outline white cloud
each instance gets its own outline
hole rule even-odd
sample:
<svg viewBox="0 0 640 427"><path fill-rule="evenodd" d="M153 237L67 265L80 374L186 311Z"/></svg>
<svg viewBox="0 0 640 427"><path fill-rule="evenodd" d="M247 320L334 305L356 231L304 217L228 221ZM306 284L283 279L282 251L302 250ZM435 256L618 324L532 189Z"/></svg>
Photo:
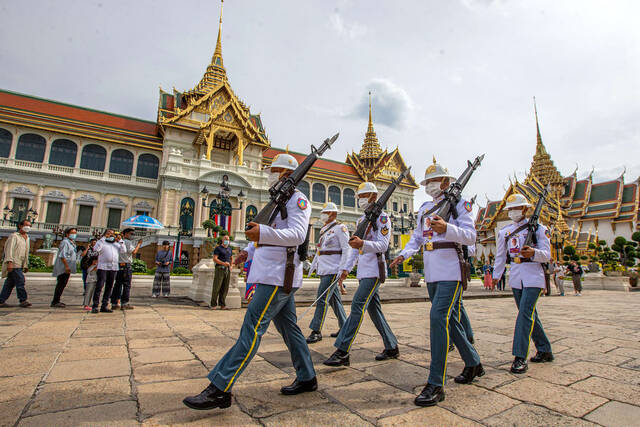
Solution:
<svg viewBox="0 0 640 427"><path fill-rule="evenodd" d="M401 87L390 80L383 78L373 78L366 86L366 91L362 96L357 104L349 115L350 118L364 119L368 119L368 107L369 103L368 92L370 91L372 95L372 101L373 119L375 124L382 124L395 129L401 129L405 128L413 116L415 105L406 91Z"/></svg>
<svg viewBox="0 0 640 427"><path fill-rule="evenodd" d="M363 36L368 32L366 26L356 22L350 24L345 22L343 17L339 12L335 12L329 16L330 22L335 31L341 36L353 40Z"/></svg>

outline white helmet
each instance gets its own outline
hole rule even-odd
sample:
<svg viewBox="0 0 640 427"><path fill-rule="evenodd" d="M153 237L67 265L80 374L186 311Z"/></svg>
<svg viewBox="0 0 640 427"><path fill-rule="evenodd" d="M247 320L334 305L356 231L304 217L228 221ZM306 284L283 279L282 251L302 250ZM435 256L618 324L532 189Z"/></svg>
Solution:
<svg viewBox="0 0 640 427"><path fill-rule="evenodd" d="M428 166L426 170L425 169L425 174L424 179L419 183L422 185L426 185L426 182L431 179L444 177L449 178L454 181L456 178L450 174L448 170L436 162L435 155L433 158L433 164Z"/></svg>
<svg viewBox="0 0 640 427"><path fill-rule="evenodd" d="M338 209L336 204L332 202L327 202L329 203L326 203L321 211L321 213L325 213L338 212Z"/></svg>
<svg viewBox="0 0 640 427"><path fill-rule="evenodd" d="M367 193L378 193L378 189L377 188L373 183L369 182L362 182L358 187L356 194L359 195Z"/></svg>
<svg viewBox="0 0 640 427"><path fill-rule="evenodd" d="M516 193L510 195L507 199L506 205L505 207L507 210L513 208L523 207L524 206L529 207L531 206L527 199L522 195L517 193Z"/></svg>
<svg viewBox="0 0 640 427"><path fill-rule="evenodd" d="M270 172L272 168L276 168L276 167L285 169L294 170L298 167L298 163L296 159L291 155L287 153L282 153L275 156L270 167L265 169Z"/></svg>

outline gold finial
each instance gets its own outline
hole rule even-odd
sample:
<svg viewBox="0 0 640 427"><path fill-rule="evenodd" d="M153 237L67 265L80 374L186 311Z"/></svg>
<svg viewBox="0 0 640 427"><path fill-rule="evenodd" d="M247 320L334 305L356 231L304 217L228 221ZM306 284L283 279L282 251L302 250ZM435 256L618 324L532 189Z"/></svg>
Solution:
<svg viewBox="0 0 640 427"><path fill-rule="evenodd" d="M433 163L435 166L436 163L436 159L434 154L433 156Z"/></svg>
<svg viewBox="0 0 640 427"><path fill-rule="evenodd" d="M371 98L371 91L368 92L369 96L369 126L372 126L372 115Z"/></svg>
<svg viewBox="0 0 640 427"><path fill-rule="evenodd" d="M287 144L285 150L286 150L286 154L289 154L289 144Z"/></svg>
<svg viewBox="0 0 640 427"><path fill-rule="evenodd" d="M539 126L539 122L538 118L536 100L534 95L533 99L534 103L534 111L536 123L537 137L536 153L539 154L546 154L546 150L542 142L540 130Z"/></svg>
<svg viewBox="0 0 640 427"><path fill-rule="evenodd" d="M214 57L212 61L215 65L223 66L222 62L221 43L222 21L223 5L223 1L225 0L221 0L221 5L219 22L219 26L216 47L214 53ZM218 57L220 62L218 64L216 61L216 57Z"/></svg>

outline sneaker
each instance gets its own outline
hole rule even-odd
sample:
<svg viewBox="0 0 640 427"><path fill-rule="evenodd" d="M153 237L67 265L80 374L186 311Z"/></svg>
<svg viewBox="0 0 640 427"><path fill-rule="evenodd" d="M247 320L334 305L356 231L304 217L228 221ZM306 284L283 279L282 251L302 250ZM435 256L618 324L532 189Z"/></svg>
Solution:
<svg viewBox="0 0 640 427"><path fill-rule="evenodd" d="M84 311L90 311L92 310L90 306L84 306Z"/></svg>
<svg viewBox="0 0 640 427"><path fill-rule="evenodd" d="M32 305L29 301L25 300L25 301L20 302L19 306L23 308L27 308L32 306Z"/></svg>
<svg viewBox="0 0 640 427"><path fill-rule="evenodd" d="M155 294L152 294L152 298L158 298L159 295Z"/></svg>

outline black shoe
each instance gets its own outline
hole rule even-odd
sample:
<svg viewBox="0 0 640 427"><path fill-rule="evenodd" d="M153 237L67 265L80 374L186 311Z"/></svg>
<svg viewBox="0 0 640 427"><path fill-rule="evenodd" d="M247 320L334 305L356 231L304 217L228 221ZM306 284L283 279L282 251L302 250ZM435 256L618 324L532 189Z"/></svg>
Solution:
<svg viewBox="0 0 640 427"><path fill-rule="evenodd" d="M472 337L468 339L469 343L471 343L473 345L475 342L474 337Z"/></svg>
<svg viewBox="0 0 640 427"><path fill-rule="evenodd" d="M465 367L460 375L454 378L454 382L461 384L468 384L472 383L472 382L475 377L482 377L485 373L481 363L476 366L470 367Z"/></svg>
<svg viewBox="0 0 640 427"><path fill-rule="evenodd" d="M330 336L334 338L338 337L339 333L339 331L337 332L331 333Z"/></svg>
<svg viewBox="0 0 640 427"><path fill-rule="evenodd" d="M453 352L455 350L455 346L452 342L450 345L449 343L448 352Z"/></svg>
<svg viewBox="0 0 640 427"><path fill-rule="evenodd" d="M525 359L518 357L516 357L513 362L510 371L515 374L522 374L528 371L528 365Z"/></svg>
<svg viewBox="0 0 640 427"><path fill-rule="evenodd" d="M298 381L298 379L294 380L294 381L291 385L282 387L281 390L281 394L286 395L295 395L306 392L311 392L317 390L317 380L315 376L313 379L306 381Z"/></svg>
<svg viewBox="0 0 640 427"><path fill-rule="evenodd" d="M531 358L530 359L531 362L536 363L552 362L554 359L554 355L550 352L537 352L535 356Z"/></svg>
<svg viewBox="0 0 640 427"><path fill-rule="evenodd" d="M390 359L392 358L397 359L399 355L399 351L398 347L395 348L390 350L386 349L385 349L379 354L375 356L375 360L380 361Z"/></svg>
<svg viewBox="0 0 640 427"><path fill-rule="evenodd" d="M32 306L32 305L29 301L25 300L25 301L20 302L19 306L23 308L27 308Z"/></svg>
<svg viewBox="0 0 640 427"><path fill-rule="evenodd" d="M96 308L92 308L91 313L95 314L99 313L99 310Z"/></svg>
<svg viewBox="0 0 640 427"><path fill-rule="evenodd" d="M312 331L308 338L306 340L307 343L310 344L318 342L322 340L322 337L321 333L316 331Z"/></svg>
<svg viewBox="0 0 640 427"><path fill-rule="evenodd" d="M422 391L419 396L416 397L414 401L415 405L424 407L433 406L445 399L445 393L442 387L436 386L431 384L427 384Z"/></svg>
<svg viewBox="0 0 640 427"><path fill-rule="evenodd" d="M338 349L332 354L330 358L323 362L324 365L331 366L350 366L349 353L343 351Z"/></svg>
<svg viewBox="0 0 640 427"><path fill-rule="evenodd" d="M227 408L231 406L231 392L224 392L220 390L212 384L211 384L199 394L195 396L190 396L183 399L183 404L192 409L201 410L207 410L217 408Z"/></svg>
<svg viewBox="0 0 640 427"><path fill-rule="evenodd" d="M102 307L100 310L100 312L107 313L113 313L113 310L112 310L107 307Z"/></svg>
<svg viewBox="0 0 640 427"><path fill-rule="evenodd" d="M56 302L58 303L51 303L50 307L57 308L65 308L66 306L67 305L61 302Z"/></svg>

